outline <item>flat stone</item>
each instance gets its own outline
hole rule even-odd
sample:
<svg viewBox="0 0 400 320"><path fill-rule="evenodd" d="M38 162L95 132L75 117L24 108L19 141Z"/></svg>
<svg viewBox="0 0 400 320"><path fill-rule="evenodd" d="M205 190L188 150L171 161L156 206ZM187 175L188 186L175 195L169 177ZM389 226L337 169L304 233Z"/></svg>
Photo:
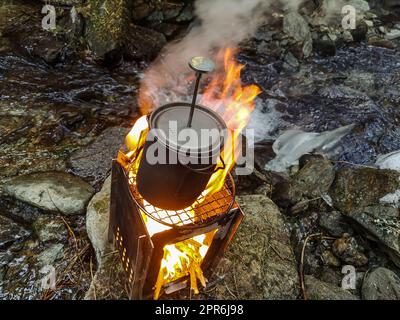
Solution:
<svg viewBox="0 0 400 320"><path fill-rule="evenodd" d="M362 285L362 295L363 299L370 300L400 300L400 280L399 276L392 271L385 268L380 267L368 273Z"/></svg>
<svg viewBox="0 0 400 320"><path fill-rule="evenodd" d="M249 195L236 198L245 213L245 217L227 251L217 273L223 280L217 284L213 295L218 299L296 299L299 293L299 283L296 263L292 249L290 245L289 234L285 227L285 221L277 206L267 197L262 195Z"/></svg>
<svg viewBox="0 0 400 320"><path fill-rule="evenodd" d="M112 159L116 157L118 151L123 144L125 136L128 132L127 128L117 127L113 127L107 129L101 134L89 145L77 151L71 155L68 161L68 166L74 174L89 181L96 186L104 181L111 169Z"/></svg>
<svg viewBox="0 0 400 320"><path fill-rule="evenodd" d="M24 228L24 227L10 219L1 215L0 216L0 249L4 247L8 246L14 243L14 242L21 241L25 239L29 236L31 232L30 232Z"/></svg>
<svg viewBox="0 0 400 320"><path fill-rule="evenodd" d="M68 215L81 214L85 212L86 206L93 193L93 189L90 185L79 178L63 172L45 172L29 174L17 177L8 182L4 189L7 194L17 199L37 207L46 211L62 213Z"/></svg>
<svg viewBox="0 0 400 320"><path fill-rule="evenodd" d="M343 289L339 287L332 284L321 281L310 275L305 275L305 285L308 299L313 300L357 300L358 297Z"/></svg>
<svg viewBox="0 0 400 320"><path fill-rule="evenodd" d="M360 208L379 203L379 200L386 195L400 189L400 175L398 172L390 170L382 170L371 168L345 168L339 170L336 174L336 178L331 187L329 193L331 195L335 208L336 208L343 213L348 214Z"/></svg>

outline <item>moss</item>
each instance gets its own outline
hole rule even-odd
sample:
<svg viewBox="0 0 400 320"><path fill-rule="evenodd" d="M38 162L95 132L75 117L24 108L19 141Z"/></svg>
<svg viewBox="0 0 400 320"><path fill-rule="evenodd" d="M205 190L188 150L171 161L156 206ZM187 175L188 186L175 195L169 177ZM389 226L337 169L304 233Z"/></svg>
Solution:
<svg viewBox="0 0 400 320"><path fill-rule="evenodd" d="M116 48L122 44L125 31L128 25L128 3L124 0L90 0L87 8L89 22L88 25L88 40L91 47L95 54L101 56L110 51Z"/></svg>

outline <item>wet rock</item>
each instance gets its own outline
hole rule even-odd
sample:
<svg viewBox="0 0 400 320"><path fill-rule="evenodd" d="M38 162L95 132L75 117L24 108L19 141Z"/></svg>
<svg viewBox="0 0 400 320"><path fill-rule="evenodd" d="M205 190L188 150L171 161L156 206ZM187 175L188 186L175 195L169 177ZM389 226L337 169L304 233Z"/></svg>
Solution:
<svg viewBox="0 0 400 320"><path fill-rule="evenodd" d="M77 151L71 155L68 161L68 166L74 174L83 178L91 182L95 186L103 182L111 169L112 159L116 158L118 150L124 142L124 138L128 132L126 128L118 127L113 127L107 129L101 134L89 145Z"/></svg>
<svg viewBox="0 0 400 320"><path fill-rule="evenodd" d="M295 259L290 245L289 234L286 230L284 219L275 204L267 197L260 195L250 195L237 198L239 203L246 213L246 217L243 221L221 264L217 273L224 278L215 288L215 298L220 299L234 298L241 299L295 299L298 294L298 277Z"/></svg>
<svg viewBox="0 0 400 320"><path fill-rule="evenodd" d="M54 244L40 253L37 258L38 261L40 266L52 265L55 261L61 258L63 253L63 244Z"/></svg>
<svg viewBox="0 0 400 320"><path fill-rule="evenodd" d="M336 52L336 46L335 42L329 39L324 40L320 39L318 39L313 41L313 46L316 52L325 57L330 56L335 56Z"/></svg>
<svg viewBox="0 0 400 320"><path fill-rule="evenodd" d="M10 245L18 241L22 241L27 238L30 234L30 232L24 228L24 227L10 219L1 215L0 216L0 249L1 249Z"/></svg>
<svg viewBox="0 0 400 320"><path fill-rule="evenodd" d="M260 186L265 185L269 190L271 187L269 181L265 175L261 172L256 169L254 169L252 173L248 175L238 175L234 174L233 176L235 181L236 189L242 194L255 194L255 192Z"/></svg>
<svg viewBox="0 0 400 320"><path fill-rule="evenodd" d="M376 269L370 273L368 273L362 285L362 295L363 299L370 300L400 300L400 280L399 276L392 271L388 269L380 267Z"/></svg>
<svg viewBox="0 0 400 320"><path fill-rule="evenodd" d="M97 262L101 267L103 254L108 252L110 248L108 241L108 230L110 211L110 203L111 181L111 175L105 181L101 190L101 191L94 195L88 206L87 210L86 221L86 227L89 238L91 242L96 253Z"/></svg>
<svg viewBox="0 0 400 320"><path fill-rule="evenodd" d="M77 214L81 214L85 212L86 205L93 194L93 190L90 185L79 178L63 172L43 172L19 176L8 182L4 189L7 194L14 197L19 200L23 201L46 211L54 212L58 212L69 215Z"/></svg>
<svg viewBox="0 0 400 320"><path fill-rule="evenodd" d="M2 212L9 217L17 221L21 221L25 223L32 223L44 212L39 209L24 202L16 200L17 199L7 196L0 196L0 207L2 208Z"/></svg>
<svg viewBox="0 0 400 320"><path fill-rule="evenodd" d="M389 40L394 40L400 38L400 30L398 29L394 29L392 30L388 33L385 34L385 38Z"/></svg>
<svg viewBox="0 0 400 320"><path fill-rule="evenodd" d="M332 284L321 281L309 275L305 275L305 283L307 295L308 299L315 300L357 300L358 297L343 289L339 287Z"/></svg>
<svg viewBox="0 0 400 320"><path fill-rule="evenodd" d="M385 48L390 49L394 49L395 47L394 43L389 40L380 38L375 36L368 38L368 44L373 46Z"/></svg>
<svg viewBox="0 0 400 320"><path fill-rule="evenodd" d="M324 229L332 236L336 237L340 237L345 233L352 234L352 230L348 223L345 220L343 216L340 212L336 211L332 211L334 212L324 212L320 214L319 219L319 225Z"/></svg>
<svg viewBox="0 0 400 320"><path fill-rule="evenodd" d="M167 41L163 34L150 29L135 25L130 25L127 31L127 38L125 42L125 51L124 51L126 58L136 60L140 60L145 59L149 60L155 57L166 43Z"/></svg>
<svg viewBox="0 0 400 320"><path fill-rule="evenodd" d="M40 241L44 242L51 241L58 241L60 242L65 241L68 235L68 231L62 219L60 218L45 216L41 216L32 225L33 229L38 237Z"/></svg>
<svg viewBox="0 0 400 320"><path fill-rule="evenodd" d="M86 38L92 51L93 51L96 56L103 57L108 53L123 47L129 23L129 5L128 1L112 0L89 0L88 2L90 6L90 15L87 21L87 31Z"/></svg>
<svg viewBox="0 0 400 320"><path fill-rule="evenodd" d="M187 23L193 20L194 18L194 7L193 2L188 2L190 3L187 3L181 12L175 19L176 22L181 23Z"/></svg>
<svg viewBox="0 0 400 320"><path fill-rule="evenodd" d="M133 19L138 21L143 19L149 16L154 10L154 7L151 2L150 4L148 1L135 1L133 4L132 13L132 17Z"/></svg>
<svg viewBox="0 0 400 320"><path fill-rule="evenodd" d="M292 12L285 15L283 21L283 31L290 36L296 40L296 41L303 42L311 38L310 28L309 27L307 22L299 13L295 12Z"/></svg>
<svg viewBox="0 0 400 320"><path fill-rule="evenodd" d="M55 64L61 62L65 59L66 51L66 44L60 42L55 39L51 38L45 38L38 41L33 48L32 53L33 55L43 59L46 63L51 64Z"/></svg>
<svg viewBox="0 0 400 320"><path fill-rule="evenodd" d="M346 1L346 5L350 5L354 7L359 14L363 14L371 9L368 2L364 0L349 0L351 1Z"/></svg>
<svg viewBox="0 0 400 320"><path fill-rule="evenodd" d="M181 12L184 6L184 3L180 1L162 1L158 3L158 8L162 13L163 19L166 20L170 20L177 17Z"/></svg>
<svg viewBox="0 0 400 320"><path fill-rule="evenodd" d="M390 193L394 192L400 188L400 175L398 172L390 170L382 170L371 168L345 168L339 170L336 174L336 178L331 187L329 192L332 198L335 207L343 213L348 214L359 208L379 203L379 199Z"/></svg>
<svg viewBox="0 0 400 320"><path fill-rule="evenodd" d="M333 253L345 263L358 267L362 266L368 263L368 259L362 251L362 248L354 237L350 237L347 233L339 239L335 240L332 246Z"/></svg>
<svg viewBox="0 0 400 320"><path fill-rule="evenodd" d="M364 20L360 21L359 20L356 24L356 29L352 30L351 31L352 36L354 41L359 42L363 41L367 38L366 37L368 31L368 27Z"/></svg>
<svg viewBox="0 0 400 320"><path fill-rule="evenodd" d="M378 242L387 253L396 265L400 266L400 218L399 209L390 206L380 205L375 205L364 208L354 212L349 217L354 221L355 225L363 230L364 234L372 240Z"/></svg>

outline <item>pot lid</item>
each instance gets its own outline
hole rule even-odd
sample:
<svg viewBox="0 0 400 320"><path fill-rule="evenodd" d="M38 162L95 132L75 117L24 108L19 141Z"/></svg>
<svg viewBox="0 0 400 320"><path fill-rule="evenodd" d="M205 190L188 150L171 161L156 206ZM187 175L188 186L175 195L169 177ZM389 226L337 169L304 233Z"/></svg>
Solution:
<svg viewBox="0 0 400 320"><path fill-rule="evenodd" d="M225 123L218 114L207 108L197 105L194 111L191 128L186 127L190 111L190 103L173 103L159 108L154 111L150 119L151 129L161 129L155 133L160 142L180 152L188 152L208 155L210 152L219 148L221 152L223 146L223 132L226 127ZM213 133L208 135L209 130Z"/></svg>

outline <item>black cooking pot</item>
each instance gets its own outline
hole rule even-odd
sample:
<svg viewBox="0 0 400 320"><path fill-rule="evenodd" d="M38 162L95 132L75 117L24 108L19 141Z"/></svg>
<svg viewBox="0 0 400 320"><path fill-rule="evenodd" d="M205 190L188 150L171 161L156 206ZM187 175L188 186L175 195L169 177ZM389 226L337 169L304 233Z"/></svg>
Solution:
<svg viewBox="0 0 400 320"><path fill-rule="evenodd" d="M217 163L224 144L224 134L226 130L226 124L216 113L209 109L199 105L195 106L191 127L192 132L201 136L201 129L212 129L217 134L206 141L188 141L181 143L177 137L182 130L187 128L187 122L191 104L182 102L168 104L157 109L149 116L149 130L144 147L137 174L137 188L143 198L156 207L168 210L178 210L183 209L193 204L205 188L212 174L221 168ZM163 158L163 162L155 162L154 154L158 159ZM175 125L171 125L171 121L175 121Z"/></svg>

